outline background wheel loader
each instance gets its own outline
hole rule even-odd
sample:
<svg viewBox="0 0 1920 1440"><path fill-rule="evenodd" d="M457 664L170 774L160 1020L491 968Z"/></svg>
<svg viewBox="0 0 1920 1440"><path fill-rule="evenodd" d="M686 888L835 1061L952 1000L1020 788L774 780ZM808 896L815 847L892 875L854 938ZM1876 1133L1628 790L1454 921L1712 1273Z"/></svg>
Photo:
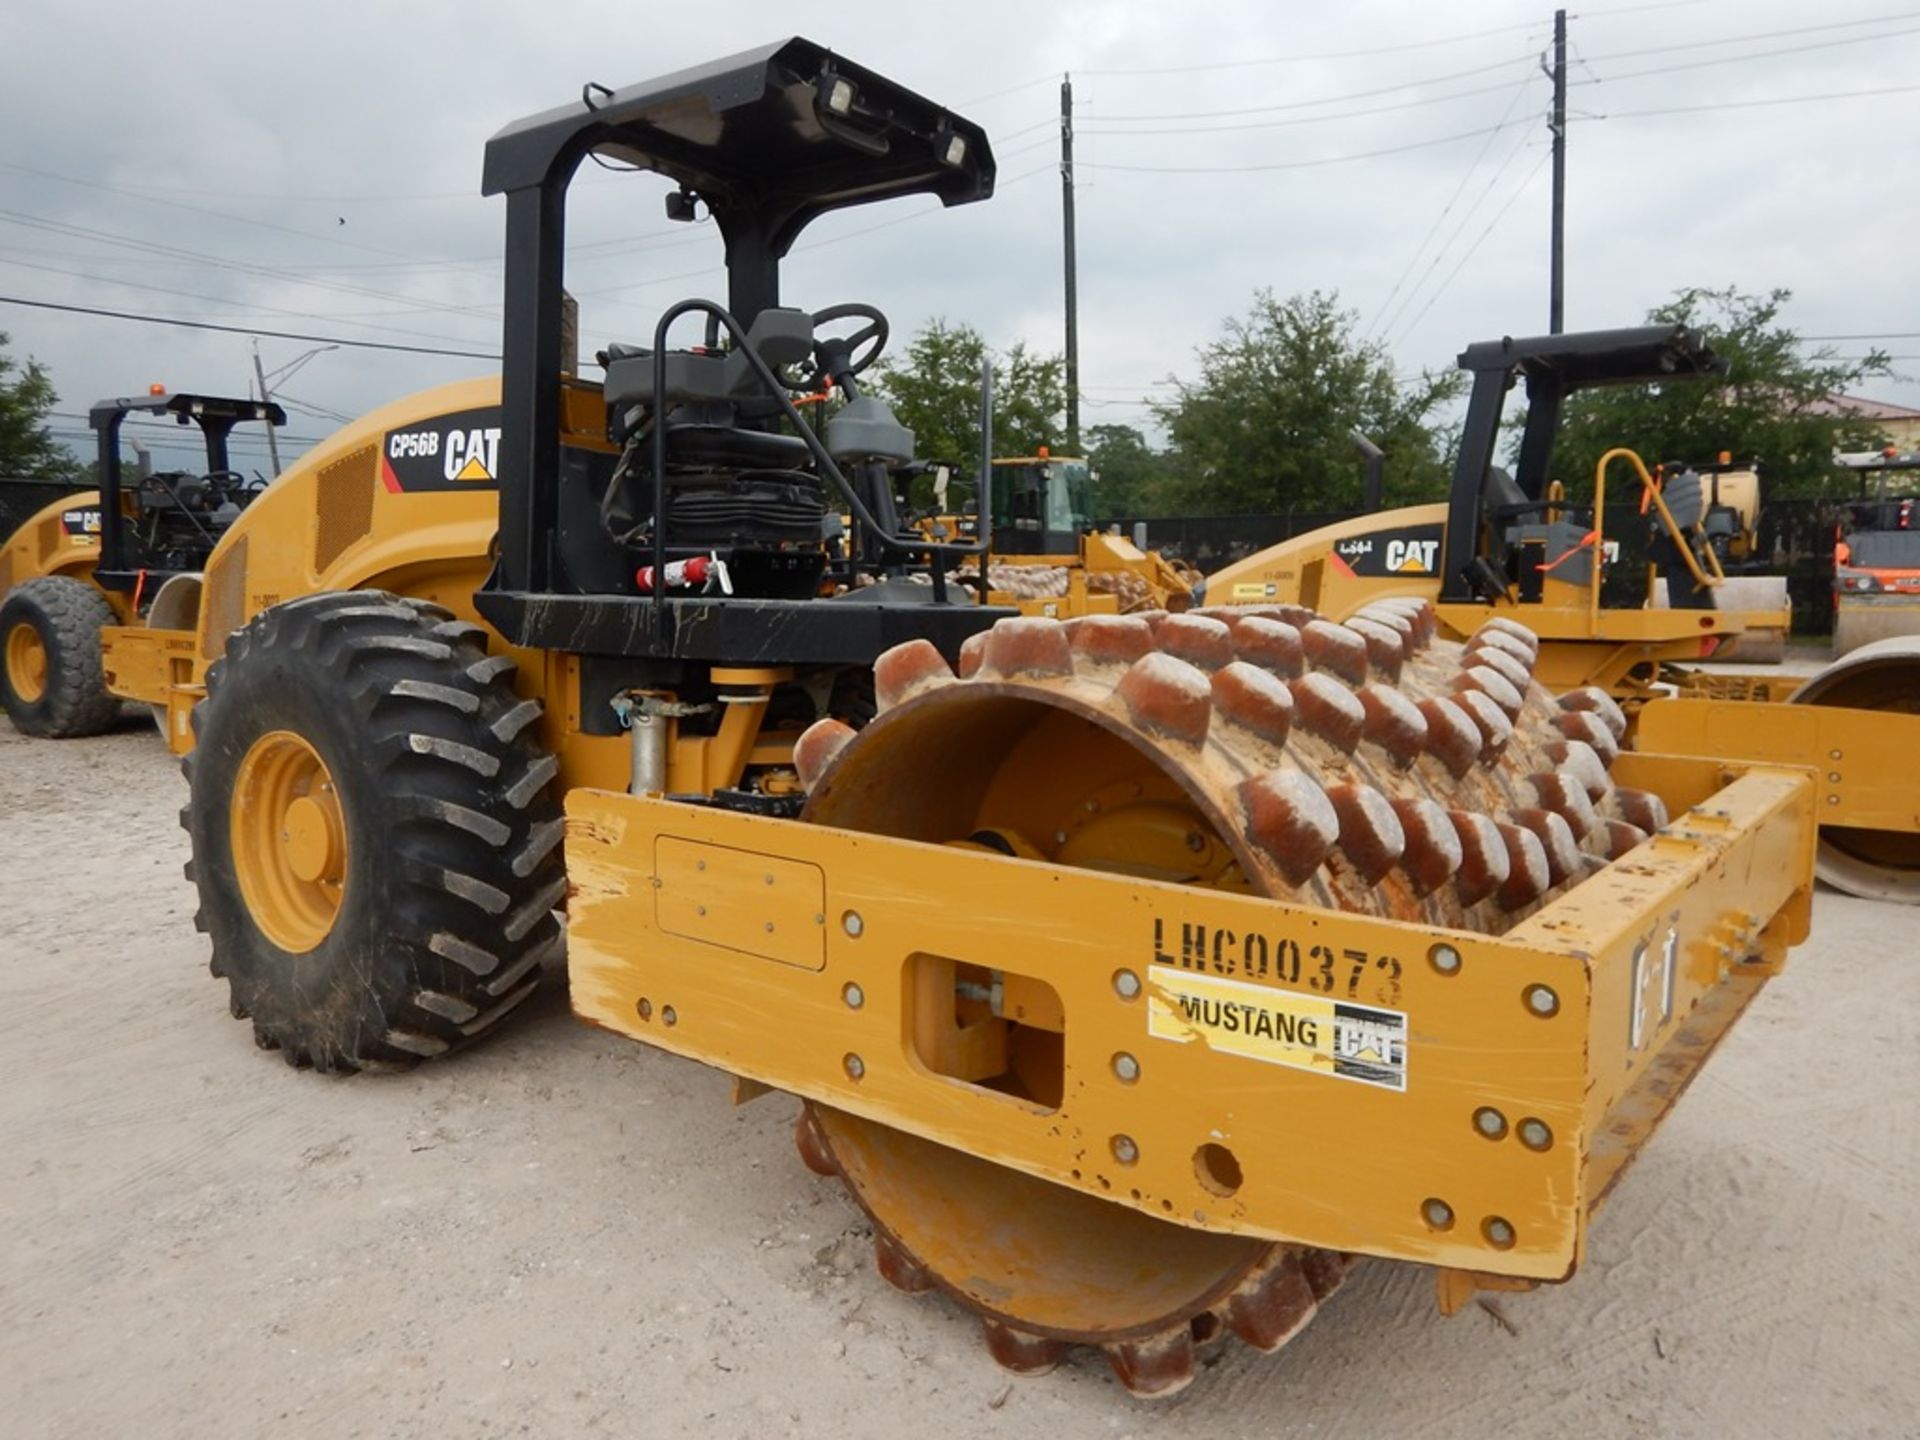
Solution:
<svg viewBox="0 0 1920 1440"><path fill-rule="evenodd" d="M483 188L507 198L504 376L390 405L314 450L234 523L209 561L187 663L159 692L193 727L186 814L199 916L235 1013L292 1063L339 1071L408 1065L483 1037L522 1001L559 945L563 901L571 1000L583 1019L732 1073L740 1100L777 1088L799 1097L802 1157L843 1182L872 1219L880 1271L905 1290L939 1289L980 1315L992 1354L1026 1373L1093 1345L1134 1393L1173 1393L1213 1344L1285 1345L1364 1256L1433 1266L1442 1305L1573 1275L1596 1207L1809 922L1815 783L1802 769L1622 752L1627 718L1601 688L1546 689L1552 642L1498 614L1458 633L1421 594L1377 595L1329 620L1298 604L1054 620L988 604L946 578L984 546L929 542L893 506L913 438L859 384L887 333L872 305L782 306L779 259L811 220L836 208L925 193L961 204L992 195L993 155L975 124L809 41L791 40L528 117L488 143ZM710 213L728 253L728 301L672 304L650 335L606 351L601 385L570 378L562 284L568 184L587 156L666 177L670 217ZM129 675L176 638L119 626L106 632L109 663ZM816 430L794 404L827 380L847 402ZM990 387L983 387L982 473L992 453Z"/></svg>
<svg viewBox="0 0 1920 1440"><path fill-rule="evenodd" d="M196 609L201 569L221 537L266 482L230 468L228 437L236 425L253 421L283 426L287 419L277 404L170 392L157 388L147 396L100 401L88 415L98 443L98 490L65 495L26 520L0 547L0 697L14 726L28 735L61 738L99 733L121 713L116 676L103 664L101 635L105 626L150 624L158 631L180 630ZM125 477L120 456L121 430L130 414L168 415L201 429L207 462L202 472L147 470Z"/></svg>
<svg viewBox="0 0 1920 1440"><path fill-rule="evenodd" d="M1732 639L1785 633L1789 619L1782 586L1778 610L1723 609L1717 598L1749 582L1727 580L1715 535L1713 474L1683 469L1658 484L1639 456L1623 446L1601 457L1588 494L1574 497L1547 473L1564 397L1583 387L1631 383L1673 383L1716 373L1719 364L1702 336L1674 326L1487 341L1467 347L1458 360L1475 378L1448 502L1365 516L1273 546L1209 577L1198 595L1209 604L1297 603L1343 619L1386 596L1432 600L1447 634L1464 638L1496 616L1522 622L1542 638L1537 678L1558 694L1596 685L1625 706L1635 743L1657 751L1793 763L1813 769L1821 789L1819 875L1837 887L1865 897L1920 903L1920 777L1909 758L1920 751L1920 640L1892 640L1811 678L1688 669L1688 662L1721 657ZM1494 463L1505 399L1516 383L1525 385L1526 422L1512 475ZM1605 500L1622 479L1646 518L1644 537L1608 533ZM1624 540L1643 540L1644 561L1613 558ZM1652 603L1663 579L1671 585L1671 609Z"/></svg>

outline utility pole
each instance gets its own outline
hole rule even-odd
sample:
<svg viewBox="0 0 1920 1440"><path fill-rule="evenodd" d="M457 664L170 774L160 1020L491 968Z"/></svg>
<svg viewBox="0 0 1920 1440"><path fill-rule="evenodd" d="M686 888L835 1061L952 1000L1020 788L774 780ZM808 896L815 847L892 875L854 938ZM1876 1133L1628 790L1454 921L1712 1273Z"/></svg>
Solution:
<svg viewBox="0 0 1920 1440"><path fill-rule="evenodd" d="M269 402L271 398L263 368L257 340L253 346L253 362L259 390L259 397L263 404ZM265 422L270 457L273 473L276 478L282 473L277 445L276 428L270 419Z"/></svg>
<svg viewBox="0 0 1920 1440"><path fill-rule="evenodd" d="M1564 333L1564 275L1566 140L1566 82L1567 12L1562 9L1555 12L1553 65L1550 72L1553 83L1553 102L1549 128L1552 136L1552 182L1550 260L1550 334Z"/></svg>
<svg viewBox="0 0 1920 1440"><path fill-rule="evenodd" d="M277 383L283 383L317 355L337 350L339 345L328 344L306 351L287 364L277 367L270 377ZM253 343L253 361L260 399L264 403L273 400L273 393L269 385L269 377L263 369L257 338ZM269 419L266 424L270 458L275 477L279 476L281 469L277 446L276 427Z"/></svg>
<svg viewBox="0 0 1920 1440"><path fill-rule="evenodd" d="M1063 218L1065 312L1065 362L1067 449L1069 454L1077 456L1081 453L1078 341L1077 334L1077 294L1072 99L1071 78L1064 74L1061 89L1061 162Z"/></svg>

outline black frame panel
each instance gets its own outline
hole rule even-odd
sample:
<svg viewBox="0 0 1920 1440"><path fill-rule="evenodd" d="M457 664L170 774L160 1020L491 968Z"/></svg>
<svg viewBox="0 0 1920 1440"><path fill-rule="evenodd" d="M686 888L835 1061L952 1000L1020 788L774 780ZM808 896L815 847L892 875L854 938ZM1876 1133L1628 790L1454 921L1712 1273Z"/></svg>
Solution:
<svg viewBox="0 0 1920 1440"><path fill-rule="evenodd" d="M812 41L796 37L618 91L588 85L579 102L512 123L488 141L482 193L507 195L499 559L487 589L505 596L553 597L559 490L565 196L577 168L591 152L668 177L706 205L724 239L729 276L728 309L744 327L779 298L779 263L808 222L832 210L915 194L935 194L948 206L990 197L996 170L984 130ZM537 644L511 603L489 616L512 644ZM833 109L838 97L850 97L844 113Z"/></svg>
<svg viewBox="0 0 1920 1440"><path fill-rule="evenodd" d="M274 402L187 393L158 392L142 397L124 397L99 401L89 409L89 425L97 434L98 485L101 513L100 549L94 579L104 588L130 592L143 582L152 589L178 571L144 570L136 562L121 505L123 478L119 441L124 421L131 414L172 414L182 424L195 423L203 434L208 472L231 470L228 437L237 424L261 421L281 428L288 423L284 409Z"/></svg>
<svg viewBox="0 0 1920 1440"><path fill-rule="evenodd" d="M1458 366L1475 376L1452 480L1442 564L1441 601L1467 603L1482 598L1471 574L1479 548L1487 476L1494 462L1504 399L1517 381L1525 382L1528 411L1514 478L1521 491L1535 501L1544 495L1550 458L1565 398L1577 391L1594 387L1723 374L1727 368L1699 332L1678 325L1581 332L1516 339L1510 337L1469 345L1458 358Z"/></svg>

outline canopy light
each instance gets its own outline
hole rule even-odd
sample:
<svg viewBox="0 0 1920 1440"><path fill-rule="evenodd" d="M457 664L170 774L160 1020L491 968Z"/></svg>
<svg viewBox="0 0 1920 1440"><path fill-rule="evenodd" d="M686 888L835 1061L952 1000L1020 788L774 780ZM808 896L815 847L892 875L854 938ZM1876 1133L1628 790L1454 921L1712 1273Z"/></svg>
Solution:
<svg viewBox="0 0 1920 1440"><path fill-rule="evenodd" d="M852 113L856 98L855 88L850 81L839 77L823 76L820 85L820 99L825 109L836 116L845 117Z"/></svg>

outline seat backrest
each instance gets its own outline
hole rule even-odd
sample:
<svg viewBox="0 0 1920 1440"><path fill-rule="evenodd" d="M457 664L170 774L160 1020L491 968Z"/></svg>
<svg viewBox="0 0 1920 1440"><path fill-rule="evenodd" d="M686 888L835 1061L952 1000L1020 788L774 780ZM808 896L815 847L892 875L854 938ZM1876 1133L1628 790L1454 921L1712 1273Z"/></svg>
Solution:
<svg viewBox="0 0 1920 1440"><path fill-rule="evenodd" d="M1489 466L1483 486L1483 502L1489 513L1506 518L1513 518L1520 512L1537 505L1520 488L1507 470L1498 466Z"/></svg>
<svg viewBox="0 0 1920 1440"><path fill-rule="evenodd" d="M812 356L815 329L809 312L783 307L771 307L761 311L748 330L748 346L771 368L801 364ZM735 353L727 357L727 394L742 395L752 393L756 385L756 378L745 354Z"/></svg>
<svg viewBox="0 0 1920 1440"><path fill-rule="evenodd" d="M666 355L666 400L669 405L724 400L753 394L759 387L753 368L744 353L710 354L673 350ZM809 312L773 306L761 312L748 330L747 343L769 366L777 368L801 363L813 354L813 326ZM608 346L604 395L608 404L621 411L651 402L653 394L653 352L648 348L617 343Z"/></svg>
<svg viewBox="0 0 1920 1440"><path fill-rule="evenodd" d="M1683 532L1691 531L1699 525L1705 512L1705 493L1701 476L1696 471L1689 469L1666 477L1662 486L1661 494L1675 522Z"/></svg>

